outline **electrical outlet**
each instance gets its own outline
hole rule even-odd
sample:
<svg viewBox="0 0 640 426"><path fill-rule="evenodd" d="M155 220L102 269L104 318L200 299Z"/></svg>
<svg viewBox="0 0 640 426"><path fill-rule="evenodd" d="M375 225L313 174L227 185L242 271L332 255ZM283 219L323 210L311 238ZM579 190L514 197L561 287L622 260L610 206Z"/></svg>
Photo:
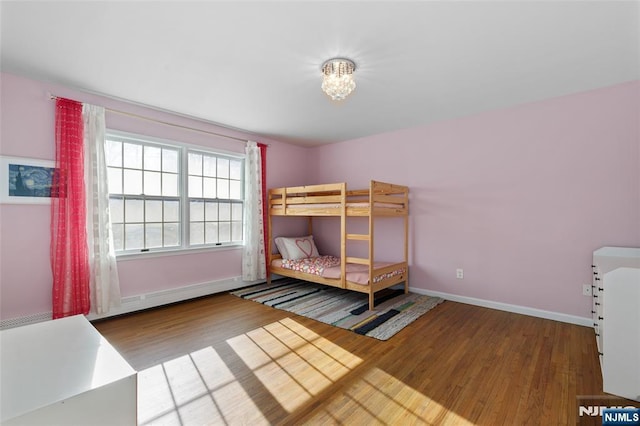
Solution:
<svg viewBox="0 0 640 426"><path fill-rule="evenodd" d="M583 287L583 295L586 296L592 296L592 286L589 284L584 284Z"/></svg>
<svg viewBox="0 0 640 426"><path fill-rule="evenodd" d="M457 270L456 268L456 278L459 279L463 279L464 277L464 273L462 268L458 268Z"/></svg>

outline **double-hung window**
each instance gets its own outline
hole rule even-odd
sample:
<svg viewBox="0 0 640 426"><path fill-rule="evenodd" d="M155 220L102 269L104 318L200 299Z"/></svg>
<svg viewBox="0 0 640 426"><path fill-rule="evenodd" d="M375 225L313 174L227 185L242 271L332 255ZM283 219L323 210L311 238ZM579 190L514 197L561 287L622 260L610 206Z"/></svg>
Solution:
<svg viewBox="0 0 640 426"><path fill-rule="evenodd" d="M110 197L110 209L115 249L118 254L243 244L243 193L244 161L242 157L144 137L112 132L107 132L106 151Z"/></svg>

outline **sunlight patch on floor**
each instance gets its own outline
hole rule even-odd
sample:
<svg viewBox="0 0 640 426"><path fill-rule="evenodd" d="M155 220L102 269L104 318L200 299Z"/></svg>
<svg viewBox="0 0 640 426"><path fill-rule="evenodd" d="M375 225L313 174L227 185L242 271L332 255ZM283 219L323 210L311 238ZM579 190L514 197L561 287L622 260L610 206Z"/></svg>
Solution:
<svg viewBox="0 0 640 426"><path fill-rule="evenodd" d="M226 360L212 347L207 347L148 368L138 373L138 424L143 425L159 424L168 425L215 424L270 424L259 408L260 399L269 394L284 410L291 413L358 366L363 360L289 318L287 318L227 340L228 345L238 357L233 371L234 360ZM255 382L263 386L256 390ZM245 364L240 369L238 362Z"/></svg>
<svg viewBox="0 0 640 426"><path fill-rule="evenodd" d="M240 423L263 424L268 423L252 400L216 351L212 347L208 347L149 368L138 373L138 421L140 425L151 424L173 424L177 425L196 424L231 424ZM251 413L251 418L245 418L247 412ZM237 408L237 404L242 404L242 409Z"/></svg>
<svg viewBox="0 0 640 426"><path fill-rule="evenodd" d="M291 413L313 401L315 396L325 391L362 364L363 360L290 318L286 318L227 340L225 347L207 347L151 367L138 373L138 424L143 425L241 424L262 425L271 423L261 410L273 410L276 402L282 410ZM369 370L358 370L362 376L352 377L353 381L338 385L328 402L304 419L305 424L442 424L471 425L468 421L395 377L376 367ZM224 359L219 352L226 353Z"/></svg>
<svg viewBox="0 0 640 426"><path fill-rule="evenodd" d="M291 319L287 318L233 338L227 341L237 354L254 373L263 385L286 411L291 413L304 404L308 402L317 394L348 373L363 360Z"/></svg>
<svg viewBox="0 0 640 426"><path fill-rule="evenodd" d="M276 401L285 412L291 413L313 401L314 397L329 388L362 364L363 360L291 319L287 318L227 340L226 360L212 347L207 347L151 367L138 373L138 419L140 425L245 424L257 425L270 423L261 410L270 407ZM309 423L376 424L444 424L467 425L468 421L395 377L378 368L359 370L363 375L349 384L338 387L328 402L304 421Z"/></svg>
<svg viewBox="0 0 640 426"><path fill-rule="evenodd" d="M473 425L469 421L444 407L413 388L378 368L373 368L360 379L344 390L335 394L328 404L315 415L306 419L307 422L321 424L338 422L344 424L405 424L428 425L440 424L463 425Z"/></svg>

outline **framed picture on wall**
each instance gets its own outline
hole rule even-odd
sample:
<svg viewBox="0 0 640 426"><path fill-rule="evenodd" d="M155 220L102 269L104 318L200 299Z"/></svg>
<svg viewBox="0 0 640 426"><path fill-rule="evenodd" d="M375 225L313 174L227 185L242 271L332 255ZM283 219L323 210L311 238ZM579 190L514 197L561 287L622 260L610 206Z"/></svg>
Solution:
<svg viewBox="0 0 640 426"><path fill-rule="evenodd" d="M18 157L0 156L0 203L23 204L50 204L53 176L55 169L54 161Z"/></svg>

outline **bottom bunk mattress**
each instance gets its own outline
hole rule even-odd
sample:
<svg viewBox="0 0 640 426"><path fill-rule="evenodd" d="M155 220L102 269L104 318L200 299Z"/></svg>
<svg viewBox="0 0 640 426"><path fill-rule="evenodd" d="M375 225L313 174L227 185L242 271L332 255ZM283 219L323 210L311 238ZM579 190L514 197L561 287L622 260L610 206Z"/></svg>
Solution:
<svg viewBox="0 0 640 426"><path fill-rule="evenodd" d="M331 279L340 279L341 275L340 258L333 256L320 256L300 259L276 259L272 261L272 266ZM368 285L369 279L369 267L362 264L346 263L346 280L362 285ZM388 272L374 276L373 281L376 283L395 276L400 275L406 272L406 268L401 267ZM374 269L384 268L394 264L393 262L374 262Z"/></svg>

